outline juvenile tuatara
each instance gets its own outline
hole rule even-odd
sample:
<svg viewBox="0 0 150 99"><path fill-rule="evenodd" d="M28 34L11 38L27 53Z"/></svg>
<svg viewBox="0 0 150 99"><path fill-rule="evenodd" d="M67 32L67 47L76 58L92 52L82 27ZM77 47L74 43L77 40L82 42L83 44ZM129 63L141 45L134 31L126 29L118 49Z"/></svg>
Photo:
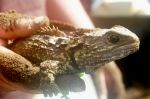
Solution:
<svg viewBox="0 0 150 99"><path fill-rule="evenodd" d="M53 93L59 93L59 87L55 81L56 76L74 74L82 72L91 73L102 65L107 63L111 61L117 60L137 51L139 48L139 40L137 36L133 33L127 29L121 26L115 26L110 29L99 29L101 28L90 29L76 28L71 25L59 22L50 20L49 25L44 27L39 28L34 34L27 37L22 38L14 40L14 41L6 47L10 49L3 48L5 47L0 47L0 67L1 75L0 80L7 85L15 86L11 89L17 88L23 90L31 91L42 92L46 95L50 95ZM16 11L14 15L17 15ZM14 22L14 27L16 22ZM14 13L8 12L12 14ZM12 20L14 21L18 19ZM10 29L6 29L7 31ZM9 26L6 27L9 28ZM21 18L23 17L18 17Z"/></svg>

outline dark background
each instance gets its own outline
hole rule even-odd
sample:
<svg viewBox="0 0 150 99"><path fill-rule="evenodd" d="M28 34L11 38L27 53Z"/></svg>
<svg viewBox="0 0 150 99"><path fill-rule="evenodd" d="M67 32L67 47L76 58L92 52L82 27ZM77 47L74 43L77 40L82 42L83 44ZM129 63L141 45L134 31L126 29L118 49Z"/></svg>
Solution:
<svg viewBox="0 0 150 99"><path fill-rule="evenodd" d="M150 16L141 16L123 17L98 17L92 16L90 12L91 12L91 5L94 0L81 0L82 3L85 9L89 15L91 15L91 18L94 23L96 27L105 28L110 28L115 25L121 25L127 28L133 32L137 34L140 39L140 47L139 51L120 60L116 61L123 75L123 79L126 87L127 88L131 87L135 85L139 85L142 87L146 88L150 88L150 77L149 79L150 73L150 47L149 49L150 43Z"/></svg>
<svg viewBox="0 0 150 99"><path fill-rule="evenodd" d="M96 26L97 27L106 28L110 28L115 25L121 25L127 28L133 32L137 34L140 39L141 43L140 42L140 47L139 51L123 59L116 61L120 69L123 74L123 79L125 83L126 87L127 88L135 85L139 85L146 88L150 88L150 78L149 80L150 72L150 65L149 67L150 61L150 47L149 49L150 43L150 17L121 17L115 18L117 17L112 18L94 17L93 16L93 21Z"/></svg>

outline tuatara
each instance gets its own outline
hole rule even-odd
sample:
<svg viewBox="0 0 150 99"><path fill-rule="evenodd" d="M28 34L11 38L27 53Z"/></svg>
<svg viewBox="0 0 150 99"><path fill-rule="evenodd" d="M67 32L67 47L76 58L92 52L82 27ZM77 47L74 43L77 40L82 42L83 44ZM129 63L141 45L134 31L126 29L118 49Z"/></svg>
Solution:
<svg viewBox="0 0 150 99"><path fill-rule="evenodd" d="M30 36L14 40L14 41L7 46L7 48L3 47L0 47L0 60L1 82L5 83L8 87L13 86L12 90L17 89L34 92L34 91L38 92L42 92L46 95L52 95L52 93L56 93L60 92L58 84L55 82L55 78L64 75L76 74L82 72L91 73L103 65L109 62L123 58L128 55L135 52L139 49L139 40L137 36L133 33L127 29L121 26L115 26L110 29L102 29L98 28L92 29L77 28L73 26L68 24L55 21L49 20L49 25L40 28L31 35ZM13 25L14 27L16 23L15 21L25 17L22 15L14 12L9 12L8 15L15 15L15 19L11 18L10 20L14 20ZM11 30L13 33L13 29L9 29L9 24L6 28L7 31ZM0 21L4 17L0 17ZM32 19L32 16L27 18ZM16 18L17 14L20 16ZM5 13L2 14L7 16Z"/></svg>

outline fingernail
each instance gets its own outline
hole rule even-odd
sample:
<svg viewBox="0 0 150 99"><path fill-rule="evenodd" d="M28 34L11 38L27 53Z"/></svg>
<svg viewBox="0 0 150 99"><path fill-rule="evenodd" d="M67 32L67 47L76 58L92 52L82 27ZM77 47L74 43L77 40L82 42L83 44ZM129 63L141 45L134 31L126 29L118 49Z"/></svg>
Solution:
<svg viewBox="0 0 150 99"><path fill-rule="evenodd" d="M39 24L42 25L43 24L48 25L49 24L49 20L48 17L44 16L40 16L40 17L33 18L35 19L33 20L35 24Z"/></svg>
<svg viewBox="0 0 150 99"><path fill-rule="evenodd" d="M16 25L21 26L19 27L24 27L28 26L28 29L30 29L32 24L32 19L30 18L23 18L16 20Z"/></svg>

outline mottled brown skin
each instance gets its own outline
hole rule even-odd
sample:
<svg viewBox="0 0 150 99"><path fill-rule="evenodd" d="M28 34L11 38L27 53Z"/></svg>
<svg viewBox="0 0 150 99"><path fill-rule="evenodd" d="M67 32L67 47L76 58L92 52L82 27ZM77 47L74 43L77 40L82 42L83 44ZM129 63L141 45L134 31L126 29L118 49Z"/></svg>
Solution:
<svg viewBox="0 0 150 99"><path fill-rule="evenodd" d="M50 21L49 26L43 27L36 32L32 35L28 37L15 40L13 43L8 46L12 56L14 53L14 57L9 57L7 53L0 52L0 61L1 65L0 69L2 74L6 79L14 84L18 84L24 88L27 89L39 91L43 91L44 94L48 94L51 96L52 93L57 93L60 91L55 81L55 77L59 75L69 74L73 74L82 72L91 73L102 65L107 63L124 57L138 50L139 46L139 40L137 36L133 33L127 29L121 26L116 26L110 29L84 29L76 28L72 26L67 24L54 21ZM3 60L4 55L6 59ZM18 59L14 58L18 56Z"/></svg>

